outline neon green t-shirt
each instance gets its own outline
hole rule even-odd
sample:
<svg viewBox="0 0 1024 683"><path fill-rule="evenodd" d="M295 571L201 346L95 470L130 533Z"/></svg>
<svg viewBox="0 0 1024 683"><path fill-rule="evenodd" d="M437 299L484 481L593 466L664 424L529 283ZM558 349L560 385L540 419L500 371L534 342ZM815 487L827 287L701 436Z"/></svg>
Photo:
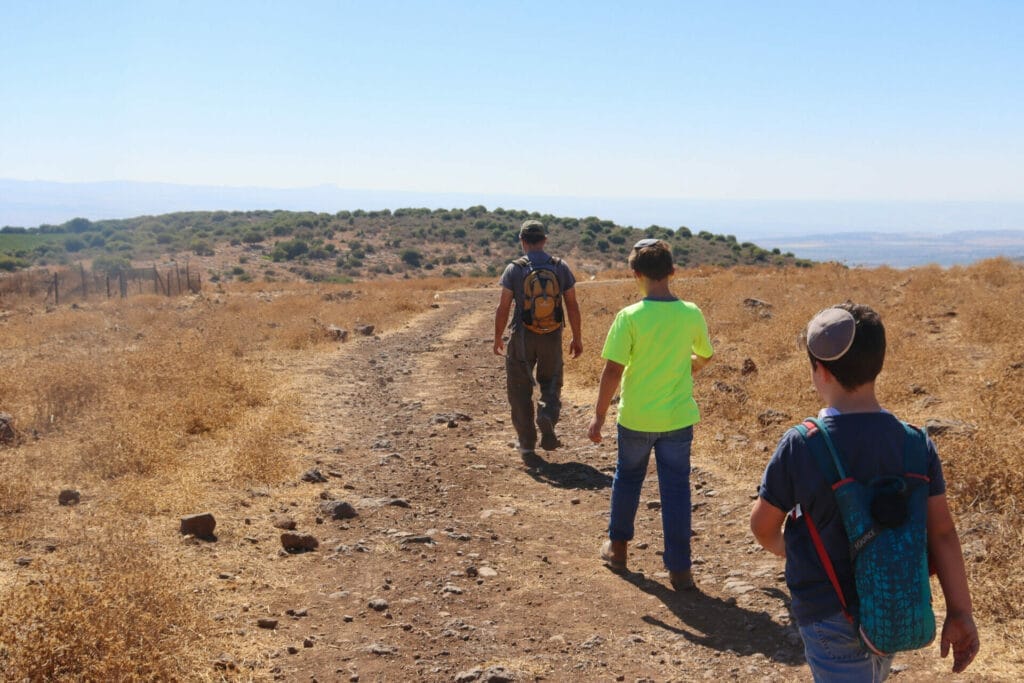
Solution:
<svg viewBox="0 0 1024 683"><path fill-rule="evenodd" d="M681 300L659 301L645 299L619 311L609 330L602 352L603 358L625 366L621 382L618 422L628 429L647 432L666 432L691 426L699 421L700 413L693 396L691 353L707 358L714 355L703 314L695 304Z"/></svg>

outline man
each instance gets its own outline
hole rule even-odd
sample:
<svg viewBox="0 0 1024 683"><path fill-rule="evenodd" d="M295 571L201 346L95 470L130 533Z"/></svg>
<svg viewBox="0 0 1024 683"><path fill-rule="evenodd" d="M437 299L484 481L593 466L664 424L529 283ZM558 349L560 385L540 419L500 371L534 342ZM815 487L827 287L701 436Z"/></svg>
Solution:
<svg viewBox="0 0 1024 683"><path fill-rule="evenodd" d="M513 425L517 433L519 451L524 458L533 456L539 429L542 449L553 450L560 445L554 430L560 416L563 361L561 333L566 316L571 329L570 352L574 359L582 354L581 319L572 271L563 260L549 256L544 250L547 238L543 222L528 219L521 226L519 237L524 256L508 265L501 278L502 294L495 314L494 353L506 357L507 390ZM513 301L515 305L507 351L503 338ZM535 382L540 388L536 420L532 393Z"/></svg>

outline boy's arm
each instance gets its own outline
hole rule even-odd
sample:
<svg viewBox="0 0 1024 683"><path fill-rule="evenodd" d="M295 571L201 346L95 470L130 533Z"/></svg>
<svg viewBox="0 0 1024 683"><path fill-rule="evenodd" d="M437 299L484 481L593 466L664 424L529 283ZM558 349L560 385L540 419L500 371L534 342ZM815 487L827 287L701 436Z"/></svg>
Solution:
<svg viewBox="0 0 1024 683"><path fill-rule="evenodd" d="M597 401L595 408L595 415L588 428L588 437L595 443L600 443L602 439L601 432L611 401L620 382L624 370L624 366L611 360L607 360L601 376Z"/></svg>
<svg viewBox="0 0 1024 683"><path fill-rule="evenodd" d="M927 528L928 546L940 583L945 600L947 613L941 634L940 655L946 658L951 646L954 654L953 673L963 672L978 653L980 644L978 631L972 616L972 603L964 565L961 546L946 496L941 494L929 497L927 512Z"/></svg>
<svg viewBox="0 0 1024 683"><path fill-rule="evenodd" d="M572 333L572 337L570 341L570 353L572 358L577 358L581 355L583 351L581 327L581 315L576 294L576 289L574 287L564 292L564 299L566 306L566 311Z"/></svg>
<svg viewBox="0 0 1024 683"><path fill-rule="evenodd" d="M691 373L695 375L703 369L711 360L713 356L703 357L696 354L691 354Z"/></svg>
<svg viewBox="0 0 1024 683"><path fill-rule="evenodd" d="M764 499L759 497L755 503L751 512L750 525L753 534L762 547L780 557L785 557L785 546L782 528L787 513L771 504Z"/></svg>

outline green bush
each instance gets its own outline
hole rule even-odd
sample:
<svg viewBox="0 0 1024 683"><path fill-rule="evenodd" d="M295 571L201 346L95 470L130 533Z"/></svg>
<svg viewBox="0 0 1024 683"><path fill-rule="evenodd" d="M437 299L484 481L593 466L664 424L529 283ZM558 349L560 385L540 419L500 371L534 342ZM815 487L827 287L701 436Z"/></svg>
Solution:
<svg viewBox="0 0 1024 683"><path fill-rule="evenodd" d="M203 239L193 239L189 246L189 250L199 256L211 256L215 254L215 252L211 244L207 241Z"/></svg>
<svg viewBox="0 0 1024 683"><path fill-rule="evenodd" d="M293 240L278 242L275 246L270 255L272 260L276 262L293 260L307 253L310 247L305 241L298 239Z"/></svg>
<svg viewBox="0 0 1024 683"><path fill-rule="evenodd" d="M72 253L80 251L87 246L83 240L76 237L70 237L64 241L64 249Z"/></svg>
<svg viewBox="0 0 1024 683"><path fill-rule="evenodd" d="M29 264L25 261L6 255L0 255L0 271L7 271L9 272L28 267Z"/></svg>
<svg viewBox="0 0 1024 683"><path fill-rule="evenodd" d="M93 273L100 273L113 276L131 269L131 264L129 259L122 255L101 255L93 259L92 268Z"/></svg>
<svg viewBox="0 0 1024 683"><path fill-rule="evenodd" d="M401 255L401 260L408 265L415 268L421 267L423 256L418 250L412 249L405 249Z"/></svg>

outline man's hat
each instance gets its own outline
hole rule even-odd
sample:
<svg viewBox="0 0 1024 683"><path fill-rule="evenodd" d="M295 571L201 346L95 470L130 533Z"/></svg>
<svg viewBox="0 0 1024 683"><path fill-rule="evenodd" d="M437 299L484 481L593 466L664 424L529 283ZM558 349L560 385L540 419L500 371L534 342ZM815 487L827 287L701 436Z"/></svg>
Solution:
<svg viewBox="0 0 1024 683"><path fill-rule="evenodd" d="M543 223L537 220L527 220L522 223L519 233L520 240L521 239L527 236L546 236L546 232Z"/></svg>

